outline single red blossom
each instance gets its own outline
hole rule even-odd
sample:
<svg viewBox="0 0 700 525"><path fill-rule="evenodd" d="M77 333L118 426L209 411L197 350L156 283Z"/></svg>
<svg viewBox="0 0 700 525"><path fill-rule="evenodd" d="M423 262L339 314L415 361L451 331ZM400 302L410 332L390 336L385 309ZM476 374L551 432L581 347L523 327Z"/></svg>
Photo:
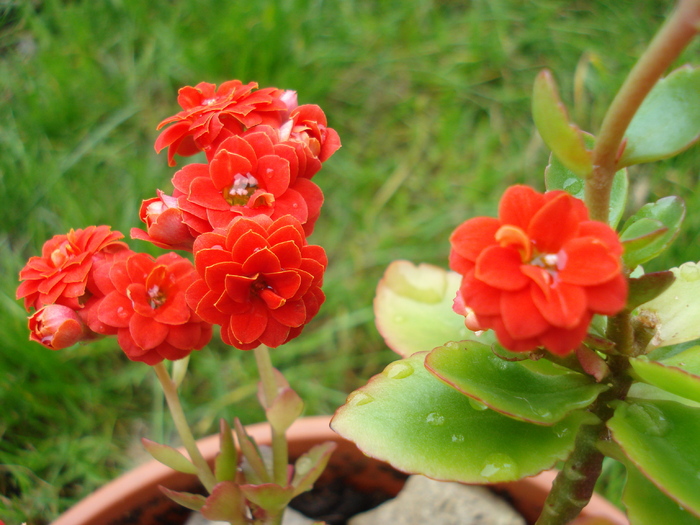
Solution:
<svg viewBox="0 0 700 525"><path fill-rule="evenodd" d="M158 125L158 129L173 124L160 134L155 143L156 153L168 147L168 162L171 167L175 165L174 154L187 156L214 148L223 140L231 135L237 135L254 126L263 124L278 127L289 118L289 113L297 104L295 92L272 88L257 89L257 83L242 84L238 79L222 83L217 90L215 84L203 82L193 87L187 86L179 90L178 103L184 110L164 120Z"/></svg>
<svg viewBox="0 0 700 525"><path fill-rule="evenodd" d="M308 104L297 107L291 113L290 120L282 126L280 133L282 141L298 143L302 146L310 164L314 161L315 170L310 167L303 176L310 178L320 169L322 163L332 156L341 146L339 135L334 129L328 127L326 117L320 106Z"/></svg>
<svg viewBox="0 0 700 525"><path fill-rule="evenodd" d="M97 285L104 295L91 305L90 311L94 313L89 320L90 329L101 333L116 334L119 345L130 359L152 365L159 363L164 359L175 360L183 358L207 344L212 334L212 327L189 308L185 298L186 289L198 278L191 261L171 252L155 259L147 254L133 253L110 264L101 265L94 275Z"/></svg>
<svg viewBox="0 0 700 525"><path fill-rule="evenodd" d="M205 320L222 326L221 335L224 342L243 350L253 349L262 344L272 347L277 347L298 336L304 327L317 313L325 298L321 287L327 260L323 247L307 244L302 226L296 218L288 214L274 221L264 214L251 217L240 217L233 220L226 228L203 234L194 243L195 266L200 277L187 291L188 304Z"/></svg>
<svg viewBox="0 0 700 525"><path fill-rule="evenodd" d="M88 329L79 315L69 307L57 304L50 304L41 308L28 318L28 324L30 335L30 340L37 342L52 350L58 350L72 346L79 342L93 339L99 336Z"/></svg>
<svg viewBox="0 0 700 525"><path fill-rule="evenodd" d="M542 346L557 355L565 355L576 349L586 336L593 314L614 315L624 308L627 295L627 282L622 272L621 256L623 248L615 231L606 224L589 219L588 212L582 201L562 191L554 191L542 194L526 186L513 186L506 191L500 203L498 218L479 217L468 220L457 228L451 236L450 267L464 276L453 309L466 317L466 325L473 330L493 329L504 347L517 352L526 352Z"/></svg>
<svg viewBox="0 0 700 525"><path fill-rule="evenodd" d="M72 230L67 235L57 235L45 243L42 249L42 256L32 256L19 274L21 283L16 292L16 299L24 298L24 306L27 311L51 304L61 304L75 310L79 310L87 299L86 292L90 272L95 262L114 252L127 249L127 244L118 241L124 236L119 231L111 231L110 226L90 226L84 229Z"/></svg>
<svg viewBox="0 0 700 525"><path fill-rule="evenodd" d="M193 237L227 226L234 217L241 216L251 217L262 214L275 219L285 215L292 215L302 224L306 235L311 235L323 202L323 193L317 185L306 178L299 178L300 159L292 146L277 141L277 131L267 126L258 126L255 132L229 138L220 145L209 164L188 164L173 176L174 194L183 219Z"/></svg>
<svg viewBox="0 0 700 525"><path fill-rule="evenodd" d="M183 220L183 213L178 204L177 198L165 194L162 190L157 190L157 197L142 201L139 215L142 221L146 224L147 230L146 232L137 228L131 228L131 238L148 241L162 248L174 250L186 250L191 252L195 236Z"/></svg>

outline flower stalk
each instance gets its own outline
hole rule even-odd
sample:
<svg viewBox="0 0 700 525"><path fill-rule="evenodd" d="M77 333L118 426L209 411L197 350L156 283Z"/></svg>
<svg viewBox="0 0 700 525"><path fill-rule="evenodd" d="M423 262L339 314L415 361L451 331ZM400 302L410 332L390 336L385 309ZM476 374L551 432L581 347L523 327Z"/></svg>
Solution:
<svg viewBox="0 0 700 525"><path fill-rule="evenodd" d="M179 435L194 465L197 469L199 479L210 494L217 482L211 469L197 447L195 439L187 422L179 397L175 383L172 380L163 362L154 365L153 368L161 385L172 417Z"/></svg>
<svg viewBox="0 0 700 525"><path fill-rule="evenodd" d="M609 211L610 196L613 178L617 170L617 162L622 151L624 134L637 111L648 94L662 75L696 35L700 29L700 0L681 0L669 18L659 31L631 71L610 106L605 116L592 153L593 171L586 181L585 200L592 219L607 222Z"/></svg>

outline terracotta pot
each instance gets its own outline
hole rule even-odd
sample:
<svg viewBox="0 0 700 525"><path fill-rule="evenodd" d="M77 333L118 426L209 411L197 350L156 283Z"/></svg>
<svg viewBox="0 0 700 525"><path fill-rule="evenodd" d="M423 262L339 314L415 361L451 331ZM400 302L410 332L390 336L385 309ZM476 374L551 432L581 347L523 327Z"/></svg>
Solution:
<svg viewBox="0 0 700 525"><path fill-rule="evenodd" d="M151 525L156 523L183 524L190 512L164 497L158 489L159 484L174 490L197 491L198 483L193 476L175 472L155 461L150 461L114 480L80 502L58 518L52 525ZM300 419L288 431L289 450L292 457L300 455L316 443L333 440L338 446L331 459L329 465L319 483L341 476L358 489L369 491L382 490L392 497L401 490L406 476L384 463L365 456L352 443L341 438L329 428L329 416L318 416ZM546 471L540 475L514 482L493 485L495 491L503 494L530 523L535 522L556 473ZM607 523L617 525L629 525L623 513L601 497L595 495L581 516L589 519L605 518ZM212 461L218 451L218 436L212 436L197 442L206 460ZM269 427L265 424L257 424L247 427L247 431L259 444L270 444Z"/></svg>

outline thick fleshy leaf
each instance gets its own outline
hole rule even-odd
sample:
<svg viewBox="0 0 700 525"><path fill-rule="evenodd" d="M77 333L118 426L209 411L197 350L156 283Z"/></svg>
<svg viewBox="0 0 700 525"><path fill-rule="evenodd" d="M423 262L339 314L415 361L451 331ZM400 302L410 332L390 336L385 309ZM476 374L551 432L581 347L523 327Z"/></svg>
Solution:
<svg viewBox="0 0 700 525"><path fill-rule="evenodd" d="M291 484L294 488L294 496L302 493L311 489L318 478L324 471L331 456L337 445L333 442L324 442L311 448L311 449L297 459L294 468L294 475Z"/></svg>
<svg viewBox="0 0 700 525"><path fill-rule="evenodd" d="M633 244L626 246L623 260L630 269L655 257L664 251L678 235L680 227L685 215L685 204L679 197L671 196L662 198L655 203L646 204L624 223L620 234L622 242L640 238L639 232L653 237L653 239L635 248ZM655 223L649 221L649 218L659 223L668 230L660 234L656 231L662 228ZM644 220L643 226L638 233L636 223Z"/></svg>
<svg viewBox="0 0 700 525"><path fill-rule="evenodd" d="M630 359L633 368L637 375L644 381L676 395L700 402L700 346L696 346L662 361L653 361L644 356Z"/></svg>
<svg viewBox="0 0 700 525"><path fill-rule="evenodd" d="M545 170L545 183L547 191L561 189L580 199L584 199L585 182L583 178L564 166L562 162L555 156L551 154L549 163ZM612 186L610 200L608 224L614 229L619 222L625 210L629 183L626 169L621 169L615 175ZM592 147L593 139L590 135L585 135L585 142Z"/></svg>
<svg viewBox="0 0 700 525"><path fill-rule="evenodd" d="M160 491L173 501L184 507L192 510L199 511L206 502L205 497L201 495L175 491L162 486L159 486Z"/></svg>
<svg viewBox="0 0 700 525"><path fill-rule="evenodd" d="M234 426L237 439L241 453L246 460L243 464L243 468L246 480L251 483L265 483L271 481L271 477L266 467L256 443L249 437L243 426L237 417L234 421Z"/></svg>
<svg viewBox="0 0 700 525"><path fill-rule="evenodd" d="M272 515L276 515L284 509L294 496L294 490L291 485L283 487L272 483L258 485L241 485L240 488L245 497L254 504L260 507Z"/></svg>
<svg viewBox="0 0 700 525"><path fill-rule="evenodd" d="M700 138L700 107L697 103L700 93L700 69L684 66L672 72L666 77L658 81L639 108L625 133L626 146L618 165L625 166L654 161L670 157L689 147Z"/></svg>
<svg viewBox="0 0 700 525"><path fill-rule="evenodd" d="M533 120L544 142L563 165L573 172L582 177L588 176L592 171L592 164L590 152L586 148L581 130L570 122L565 106L560 99L554 79L549 71L544 70L536 78L533 90L532 106Z"/></svg>
<svg viewBox="0 0 700 525"><path fill-rule="evenodd" d="M480 406L473 407L469 397L446 385L427 371L424 366L425 353L417 353L408 358L394 362L360 389L350 394L346 403L336 412L330 426L342 436L354 442L365 454L388 462L398 469L410 473L419 473L435 479L460 481L468 483L484 483L515 480L538 473L568 456L573 447L575 436L581 424L591 423L590 414L578 410L552 426L541 426L516 420Z"/></svg>
<svg viewBox="0 0 700 525"><path fill-rule="evenodd" d="M455 272L447 271L435 266L425 264L415 265L409 261L399 260L390 264L378 286L374 304L377 328L390 348L403 357L408 356L415 352L429 350L450 340L460 340L475 335L464 326L464 318L452 311L452 304L460 284L461 276Z"/></svg>
<svg viewBox="0 0 700 525"><path fill-rule="evenodd" d="M270 407L266 409L266 416L268 421L273 428L280 433L284 433L301 414L304 407L304 403L297 393L292 389L288 387L280 391Z"/></svg>
<svg viewBox="0 0 700 525"><path fill-rule="evenodd" d="M160 444L142 437L142 443L151 456L161 463L179 472L191 474L196 474L198 469L180 452L176 449L167 445Z"/></svg>
<svg viewBox="0 0 700 525"><path fill-rule="evenodd" d="M642 275L637 278L629 278L629 291L625 310L631 311L643 304L657 297L671 286L675 280L675 275L670 271L662 271Z"/></svg>
<svg viewBox="0 0 700 525"><path fill-rule="evenodd" d="M229 481L225 481L217 484L207 498L205 504L200 510L201 514L209 520L226 521L234 525L246 525L250 522L246 519L247 510L244 497L239 486L233 482Z"/></svg>
<svg viewBox="0 0 700 525"><path fill-rule="evenodd" d="M584 409L590 405L601 392L607 389L605 385L598 384L590 377L560 367L545 359L520 361L506 361L495 355L488 346L471 341L449 343L430 352L425 362L427 370L451 387L501 413L521 420L543 425L551 425L561 420L574 410Z"/></svg>
<svg viewBox="0 0 700 525"><path fill-rule="evenodd" d="M215 474L217 481L235 481L238 465L238 453L234 443L231 429L229 424L224 419L220 419L220 431L219 436L220 446L220 450L215 459Z"/></svg>
<svg viewBox="0 0 700 525"><path fill-rule="evenodd" d="M646 323L655 328L656 332L650 343L650 347L659 347L673 345L690 341L700 338L700 304L697 299L700 295L700 265L692 262L688 262L670 270L675 277L674 282L663 292L655 298L641 305L636 312Z"/></svg>
<svg viewBox="0 0 700 525"><path fill-rule="evenodd" d="M661 524L686 525L698 525L698 518L663 493L633 465L627 462L626 467L627 471L625 488L622 497L622 501L626 508L628 517L633 525L657 525Z"/></svg>
<svg viewBox="0 0 700 525"><path fill-rule="evenodd" d="M661 490L678 503L700 518L700 448L697 443L700 432L700 409L671 401L633 400L629 398L628 402L620 402L608 424L614 439L637 468Z"/></svg>

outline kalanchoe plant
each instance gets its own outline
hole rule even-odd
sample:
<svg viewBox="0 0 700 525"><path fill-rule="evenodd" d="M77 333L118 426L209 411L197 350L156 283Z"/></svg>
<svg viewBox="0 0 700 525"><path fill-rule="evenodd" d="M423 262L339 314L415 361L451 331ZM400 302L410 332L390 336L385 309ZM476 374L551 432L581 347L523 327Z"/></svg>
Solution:
<svg viewBox="0 0 700 525"><path fill-rule="evenodd" d="M545 174L544 194L526 186L512 186L501 199L497 217L473 217L457 227L451 237L450 271L400 260L390 265L378 287L375 302L377 325L388 345L402 357L347 398L332 420L332 429L355 442L366 454L387 461L403 471L470 484L517 480L560 464L561 469L537 524L565 524L576 518L591 496L606 455L623 463L628 473L623 499L632 524L700 524L700 306L698 302L700 266L690 261L668 271L645 273L642 265L662 253L677 235L686 211L682 199L669 196L641 207L619 226L627 205L628 166L669 158L695 143L700 135L700 70L686 65L661 77L700 29L700 0L682 0L631 72L610 107L599 130L591 136L570 121L551 74L545 70L535 79L532 106L534 120L541 137L552 152Z"/></svg>
<svg viewBox="0 0 700 525"><path fill-rule="evenodd" d="M321 288L327 261L324 249L307 241L319 216L324 195L311 179L341 144L319 106L297 104L296 93L233 81L217 86L207 83L181 89L178 100L183 110L159 124L166 127L155 143L156 151L168 149L168 164L175 166L175 155L188 156L203 151L208 162L187 164L174 174L172 196L162 192L142 204L140 216L147 230L132 229L132 238L149 241L162 248L191 252L190 258L172 252L156 257L132 251L122 240L123 235L107 226L92 226L56 236L45 243L41 256L31 257L21 272L17 295L29 313L30 339L54 350L112 335L129 359L151 365L162 387L175 424L189 457L169 446L144 439L145 448L158 460L179 471L198 475L209 496L163 490L171 499L212 519L238 524L278 524L290 499L312 487L336 446L332 442L315 446L290 466L285 432L303 411L303 402L272 364L268 347L276 348L299 336L307 323L317 314L325 298ZM198 449L177 395L192 351L201 349L211 340L213 325L219 325L223 342L240 350L253 350L261 379L258 396L273 432L270 455L250 440L239 420L220 422L221 449L212 470ZM172 378L163 361L174 361Z"/></svg>

